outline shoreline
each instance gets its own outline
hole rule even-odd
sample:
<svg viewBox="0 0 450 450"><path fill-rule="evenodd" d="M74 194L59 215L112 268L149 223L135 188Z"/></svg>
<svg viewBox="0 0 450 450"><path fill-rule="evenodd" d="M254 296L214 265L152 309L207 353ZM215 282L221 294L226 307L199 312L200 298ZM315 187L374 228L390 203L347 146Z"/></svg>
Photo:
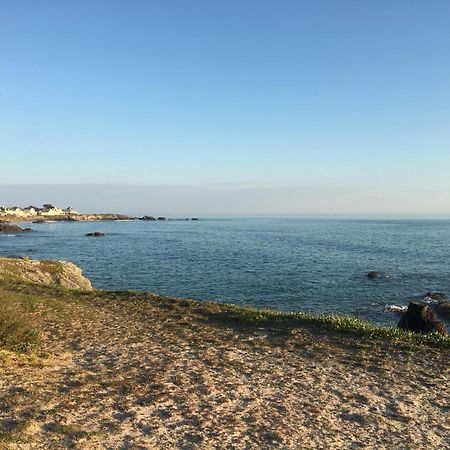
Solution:
<svg viewBox="0 0 450 450"><path fill-rule="evenodd" d="M44 223L50 221L66 222L89 221L129 221L140 220L137 218L119 214L106 214L101 213L97 214L82 214L72 215L50 216L37 215L24 217L25 216L12 216L6 215L0 216L0 222L4 222L17 223L21 222L28 223Z"/></svg>

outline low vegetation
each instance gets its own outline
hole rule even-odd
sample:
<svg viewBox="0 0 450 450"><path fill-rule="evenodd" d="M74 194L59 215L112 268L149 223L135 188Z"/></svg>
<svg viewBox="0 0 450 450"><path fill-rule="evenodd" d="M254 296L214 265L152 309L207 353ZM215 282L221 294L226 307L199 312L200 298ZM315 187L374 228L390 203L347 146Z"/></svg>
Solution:
<svg viewBox="0 0 450 450"><path fill-rule="evenodd" d="M245 308L233 305L224 305L223 309L226 314L222 316L222 320L231 320L238 321L249 324L266 324L271 326L284 324L290 327L313 326L321 329L351 334L372 339L378 339L387 340L392 343L413 344L426 344L450 348L450 336L445 336L436 332L425 334L409 332L393 327L380 327L351 316L339 315L317 315L301 312L291 313L281 312L274 310L266 310L254 308Z"/></svg>
<svg viewBox="0 0 450 450"><path fill-rule="evenodd" d="M291 313L274 310L242 307L236 305L214 302L202 302L193 300L162 297L152 294L133 291L98 291L88 292L72 290L57 286L39 285L7 277L0 280L0 286L8 286L10 292L0 294L0 347L6 348L22 352L29 351L37 347L39 340L39 332L29 319L29 310L37 307L56 310L61 314L61 320L68 314L66 306L74 302L80 306L84 303L111 301L128 302L135 307L137 303L150 301L166 309L176 310L180 317L180 322L187 318L207 321L212 324L239 325L249 328L263 328L275 333L286 333L290 330L301 328L314 332L353 336L373 342L380 341L384 343L410 345L423 345L446 348L450 348L450 337L435 333L424 334L408 332L392 327L378 327L354 317L341 315L317 315L301 312ZM48 262L51 271L56 269Z"/></svg>
<svg viewBox="0 0 450 450"><path fill-rule="evenodd" d="M15 298L0 292L0 348L2 348L22 353L31 351L37 348L40 340L38 331L33 326L29 316L24 309L22 302L16 300Z"/></svg>

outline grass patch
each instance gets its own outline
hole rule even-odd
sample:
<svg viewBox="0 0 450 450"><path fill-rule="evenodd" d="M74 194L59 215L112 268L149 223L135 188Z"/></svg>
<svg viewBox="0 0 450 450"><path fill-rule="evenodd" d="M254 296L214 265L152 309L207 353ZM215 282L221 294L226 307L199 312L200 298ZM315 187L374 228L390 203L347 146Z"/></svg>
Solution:
<svg viewBox="0 0 450 450"><path fill-rule="evenodd" d="M301 312L290 313L274 310L242 307L231 304L164 297L151 293L132 291L81 291L64 288L59 286L41 285L19 280L12 280L0 277L0 347L12 348L16 351L26 351L33 348L38 340L38 334L30 326L26 319L27 313L31 313L37 306L54 313L53 316L62 323L72 319L73 306L89 309L110 303L121 304L132 311L135 319L140 320L145 314L146 309L144 304L148 302L161 309L161 316L174 319L181 326L207 320L211 323L218 322L225 324L239 324L268 328L278 335L287 334L287 331L302 328L314 331L351 335L363 338L365 342L379 342L384 341L390 344L423 345L450 349L450 337L436 333L424 334L409 332L392 327L379 327L354 317L343 315L317 315Z"/></svg>
<svg viewBox="0 0 450 450"><path fill-rule="evenodd" d="M30 303L19 300L20 295L11 295L7 292L2 290L0 293L0 348L21 353L27 353L32 351L39 345L40 339L39 333L33 326L33 321L30 316L29 311L33 308Z"/></svg>
<svg viewBox="0 0 450 450"><path fill-rule="evenodd" d="M426 344L446 348L450 348L450 336L445 336L436 332L432 333L424 334L405 331L394 327L379 327L351 316L339 315L317 315L301 312L292 313L252 308L245 308L234 305L223 305L222 311L214 316L220 320L229 320L247 324L258 325L283 325L292 328L306 326L318 328L325 330L347 333L378 340L387 340L391 343L418 344Z"/></svg>

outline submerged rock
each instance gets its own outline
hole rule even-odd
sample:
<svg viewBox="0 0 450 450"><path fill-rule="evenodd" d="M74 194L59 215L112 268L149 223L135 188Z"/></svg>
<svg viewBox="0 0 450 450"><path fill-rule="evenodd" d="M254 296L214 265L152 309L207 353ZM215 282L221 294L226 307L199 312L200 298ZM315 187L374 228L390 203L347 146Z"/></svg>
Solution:
<svg viewBox="0 0 450 450"><path fill-rule="evenodd" d="M106 233L102 232L98 232L99 231L95 232L91 232L84 235L86 236L93 237L101 237L106 235Z"/></svg>
<svg viewBox="0 0 450 450"><path fill-rule="evenodd" d="M426 333L437 332L446 336L447 331L444 323L437 320L436 316L432 308L428 305L416 302L410 302L406 311L401 318L398 324L398 328L421 333Z"/></svg>
<svg viewBox="0 0 450 450"><path fill-rule="evenodd" d="M382 274L380 272L372 271L367 274L368 279L369 278L378 278L382 276Z"/></svg>

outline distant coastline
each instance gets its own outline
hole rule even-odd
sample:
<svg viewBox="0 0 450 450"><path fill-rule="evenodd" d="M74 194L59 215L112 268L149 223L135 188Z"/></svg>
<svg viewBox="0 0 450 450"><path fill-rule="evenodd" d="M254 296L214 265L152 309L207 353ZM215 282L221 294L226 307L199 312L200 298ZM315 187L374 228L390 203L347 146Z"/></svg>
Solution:
<svg viewBox="0 0 450 450"><path fill-rule="evenodd" d="M166 217L160 216L157 217L146 215L138 217L114 213L80 213L76 210L70 207L62 208L45 203L42 207L30 206L23 208L16 206L10 207L4 206L0 207L0 222L27 222L42 223L49 220L54 221L105 221L128 220L163 221L167 220ZM182 220L198 220L197 216L190 218L180 219Z"/></svg>

